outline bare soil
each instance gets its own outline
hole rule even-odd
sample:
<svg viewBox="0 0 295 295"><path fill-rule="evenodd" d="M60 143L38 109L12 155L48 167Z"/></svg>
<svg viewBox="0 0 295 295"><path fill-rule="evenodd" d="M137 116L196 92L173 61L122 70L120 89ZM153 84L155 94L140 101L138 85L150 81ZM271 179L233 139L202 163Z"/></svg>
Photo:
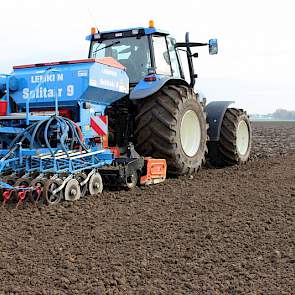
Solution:
<svg viewBox="0 0 295 295"><path fill-rule="evenodd" d="M165 184L143 188L138 188L131 192L105 192L98 197L89 197L74 203L64 203L55 207L29 208L19 210L0 208L0 295L33 294L61 295L66 294L295 294L295 123L254 123L254 151L250 162L243 166L224 169L204 169L192 178L168 179Z"/></svg>

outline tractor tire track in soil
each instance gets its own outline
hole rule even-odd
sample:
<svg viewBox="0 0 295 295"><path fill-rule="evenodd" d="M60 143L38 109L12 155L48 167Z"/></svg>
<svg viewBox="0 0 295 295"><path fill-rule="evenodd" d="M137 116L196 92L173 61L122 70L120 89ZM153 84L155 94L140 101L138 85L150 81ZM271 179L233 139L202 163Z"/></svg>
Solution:
<svg viewBox="0 0 295 295"><path fill-rule="evenodd" d="M254 123L254 150L251 160L246 166L223 169L205 169L191 178L170 179L160 185L135 189L131 192L105 192L98 197L89 197L74 203L64 203L56 207L28 208L21 210L1 208L0 221L0 295L33 294L61 295L66 294L294 294L295 286L295 148L295 123Z"/></svg>

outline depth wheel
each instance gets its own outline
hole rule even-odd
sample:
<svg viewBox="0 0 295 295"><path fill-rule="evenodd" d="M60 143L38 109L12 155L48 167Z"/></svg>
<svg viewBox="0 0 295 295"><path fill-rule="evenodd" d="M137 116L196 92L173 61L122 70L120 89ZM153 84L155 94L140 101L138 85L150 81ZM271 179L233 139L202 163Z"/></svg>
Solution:
<svg viewBox="0 0 295 295"><path fill-rule="evenodd" d="M103 189L103 183L101 175L98 173L96 173L92 175L89 181L89 182L88 186L90 195L97 195L101 193L102 193Z"/></svg>
<svg viewBox="0 0 295 295"><path fill-rule="evenodd" d="M210 142L208 146L209 148L209 152L208 156L210 164L214 166L220 167L229 166L237 164L242 164L247 162L250 156L252 143L252 131L250 122L246 112L242 110L233 108L228 108L224 116L221 128L220 135L220 140L217 142Z"/></svg>
<svg viewBox="0 0 295 295"><path fill-rule="evenodd" d="M150 97L144 99L138 103L138 113L136 117L136 129L134 135L136 143L136 149L141 155L155 157L153 158L167 159L168 173L174 175L188 175L198 171L205 161L205 154L207 151L207 126L205 113L202 105L193 90L185 86L166 85L159 91Z"/></svg>
<svg viewBox="0 0 295 295"><path fill-rule="evenodd" d="M130 190L134 189L137 185L139 179L137 171L134 169L130 169L129 177L128 175L126 178L126 182L125 187L129 190Z"/></svg>
<svg viewBox="0 0 295 295"><path fill-rule="evenodd" d="M72 180L68 181L65 187L64 192L64 196L66 201L76 201L80 199L81 195L80 185L77 179L70 179Z"/></svg>
<svg viewBox="0 0 295 295"><path fill-rule="evenodd" d="M63 181L59 179L50 179L46 181L44 187L44 196L45 200L48 205L55 205L59 203L63 200L64 196L63 195L63 190L61 190L57 193L53 195L53 192L62 185Z"/></svg>

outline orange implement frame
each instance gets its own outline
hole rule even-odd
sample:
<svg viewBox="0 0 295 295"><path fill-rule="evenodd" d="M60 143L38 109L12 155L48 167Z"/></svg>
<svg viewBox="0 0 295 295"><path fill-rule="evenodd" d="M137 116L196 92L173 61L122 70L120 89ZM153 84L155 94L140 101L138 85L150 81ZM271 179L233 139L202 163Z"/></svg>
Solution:
<svg viewBox="0 0 295 295"><path fill-rule="evenodd" d="M140 183L142 185L148 185L160 183L164 181L165 181L166 177L167 169L167 164L165 159L161 159L145 158L146 175L141 176Z"/></svg>

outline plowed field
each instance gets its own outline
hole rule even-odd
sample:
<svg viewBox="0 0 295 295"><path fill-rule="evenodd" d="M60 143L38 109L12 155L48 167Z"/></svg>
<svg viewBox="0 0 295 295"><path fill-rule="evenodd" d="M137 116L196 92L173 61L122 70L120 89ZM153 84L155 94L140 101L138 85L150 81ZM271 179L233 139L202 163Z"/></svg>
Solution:
<svg viewBox="0 0 295 295"><path fill-rule="evenodd" d="M251 160L246 166L223 169L204 169L192 178L168 179L166 183L145 188L138 188L131 192L105 192L98 197L89 197L74 203L63 203L53 208L45 207L40 209L28 208L20 210L1 208L0 213L0 295L33 294L61 295L66 294L295 294L295 123L254 123L254 150Z"/></svg>

